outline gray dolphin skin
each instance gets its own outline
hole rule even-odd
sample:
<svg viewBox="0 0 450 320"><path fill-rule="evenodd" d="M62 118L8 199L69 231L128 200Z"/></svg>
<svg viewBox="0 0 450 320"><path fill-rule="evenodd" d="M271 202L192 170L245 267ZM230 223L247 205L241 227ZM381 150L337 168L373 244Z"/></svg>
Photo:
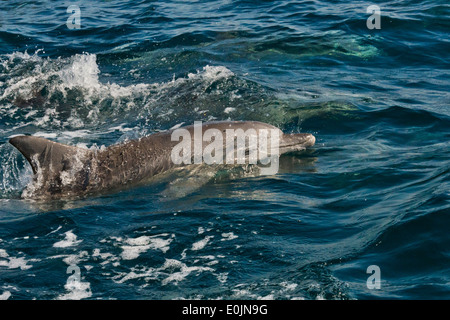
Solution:
<svg viewBox="0 0 450 320"><path fill-rule="evenodd" d="M175 167L187 164L174 164L171 157L173 149L181 140L173 141L172 134L175 129L166 131L157 133L135 140L95 150L75 147L32 136L15 136L8 141L20 151L30 164L33 170L33 193L35 198L61 198L73 196L82 196L119 189L145 182L149 178ZM314 145L315 137L311 134L306 133L294 134L283 134L281 130L269 124L253 121L220 121L202 123L201 132L211 129L216 129L224 132L228 129L254 130L258 133L263 129L279 133L279 154L301 150ZM193 144L195 133L194 124L180 128L188 131L191 135ZM203 143L203 150L208 143Z"/></svg>

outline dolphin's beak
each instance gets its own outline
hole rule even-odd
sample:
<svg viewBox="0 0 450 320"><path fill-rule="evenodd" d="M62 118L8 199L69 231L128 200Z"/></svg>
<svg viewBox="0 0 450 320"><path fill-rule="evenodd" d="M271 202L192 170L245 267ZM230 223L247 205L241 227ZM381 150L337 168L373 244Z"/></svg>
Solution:
<svg viewBox="0 0 450 320"><path fill-rule="evenodd" d="M300 133L298 134L284 134L280 140L280 154L289 152L305 150L306 148L314 145L316 140L313 134L305 133Z"/></svg>

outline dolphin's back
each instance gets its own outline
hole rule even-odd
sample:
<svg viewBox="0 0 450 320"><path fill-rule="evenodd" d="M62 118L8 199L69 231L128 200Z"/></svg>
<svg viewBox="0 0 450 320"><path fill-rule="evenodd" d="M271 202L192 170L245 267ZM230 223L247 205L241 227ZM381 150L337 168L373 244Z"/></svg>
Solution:
<svg viewBox="0 0 450 320"><path fill-rule="evenodd" d="M66 145L38 137L30 136L18 136L10 139L9 142L20 151L30 164L33 170L34 176L31 194L32 198L42 198L68 196L76 196L91 193L96 193L103 190L119 188L139 182L173 166L168 151L171 143L170 134L165 132L126 143L114 145L104 149L93 150Z"/></svg>

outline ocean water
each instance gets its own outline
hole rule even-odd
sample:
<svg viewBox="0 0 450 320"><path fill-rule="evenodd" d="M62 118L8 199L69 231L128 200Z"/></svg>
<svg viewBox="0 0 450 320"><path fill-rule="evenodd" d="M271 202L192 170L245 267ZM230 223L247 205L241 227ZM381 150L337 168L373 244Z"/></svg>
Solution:
<svg viewBox="0 0 450 320"><path fill-rule="evenodd" d="M0 299L450 299L450 147L450 5L445 1L376 1L380 9L379 29L368 29L370 2L205 0L191 1L10 1L0 2ZM316 136L316 145L303 152L282 156L277 175L254 177L232 171L217 172L208 167L160 175L144 186L93 197L44 201L31 200L25 190L32 181L32 169L21 154L7 142L10 136L28 134L86 148L100 148L175 127L210 120L259 120L275 125L287 132L309 132ZM80 11L79 29L75 18L67 8L74 4Z"/></svg>

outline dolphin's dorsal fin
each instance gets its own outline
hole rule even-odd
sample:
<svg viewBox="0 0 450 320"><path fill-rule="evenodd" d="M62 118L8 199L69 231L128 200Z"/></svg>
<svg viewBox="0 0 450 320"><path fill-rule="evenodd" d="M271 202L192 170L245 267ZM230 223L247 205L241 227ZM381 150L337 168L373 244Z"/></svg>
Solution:
<svg viewBox="0 0 450 320"><path fill-rule="evenodd" d="M30 164L35 175L39 169L47 171L59 172L69 165L67 162L82 149L75 147L66 145L48 140L44 138L32 136L18 136L10 139L9 142L20 151Z"/></svg>

